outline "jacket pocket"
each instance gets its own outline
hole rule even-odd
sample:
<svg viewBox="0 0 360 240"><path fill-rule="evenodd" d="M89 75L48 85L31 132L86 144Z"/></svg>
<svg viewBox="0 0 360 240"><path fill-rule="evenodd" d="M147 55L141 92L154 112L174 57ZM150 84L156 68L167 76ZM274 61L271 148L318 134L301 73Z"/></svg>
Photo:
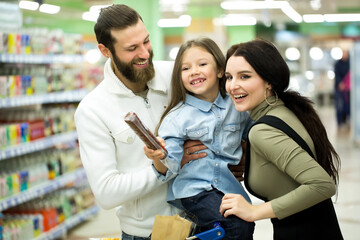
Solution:
<svg viewBox="0 0 360 240"><path fill-rule="evenodd" d="M127 128L126 128L113 134L113 136L115 140L116 141L127 144L131 144L135 141L136 135L134 131L129 127Z"/></svg>

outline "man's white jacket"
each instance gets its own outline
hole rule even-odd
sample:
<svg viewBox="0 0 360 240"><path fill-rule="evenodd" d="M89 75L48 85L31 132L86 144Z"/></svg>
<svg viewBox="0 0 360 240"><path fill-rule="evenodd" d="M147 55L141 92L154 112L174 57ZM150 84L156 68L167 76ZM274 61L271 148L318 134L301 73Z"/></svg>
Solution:
<svg viewBox="0 0 360 240"><path fill-rule="evenodd" d="M136 95L130 90L117 78L112 69L110 59L105 63L104 72L104 80L81 101L75 113L75 120L78 136L82 163L85 169L90 186L99 205L105 209L116 208L116 213L120 221L121 229L128 234L145 237L151 233L155 215L173 215L177 211L166 202L168 184L158 180L152 167L152 161L145 156L143 148L144 144L124 121L124 116L131 111L135 112L148 128L153 132L163 112L167 106L170 95L169 86L174 62L154 61L155 77L148 84L149 91L146 99Z"/></svg>

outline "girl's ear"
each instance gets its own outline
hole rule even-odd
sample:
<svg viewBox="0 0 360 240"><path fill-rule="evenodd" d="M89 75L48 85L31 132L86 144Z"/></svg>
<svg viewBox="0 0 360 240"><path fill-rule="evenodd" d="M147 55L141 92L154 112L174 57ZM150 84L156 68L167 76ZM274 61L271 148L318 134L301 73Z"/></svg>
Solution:
<svg viewBox="0 0 360 240"><path fill-rule="evenodd" d="M224 71L222 70L218 72L217 76L218 78L222 78L224 74Z"/></svg>

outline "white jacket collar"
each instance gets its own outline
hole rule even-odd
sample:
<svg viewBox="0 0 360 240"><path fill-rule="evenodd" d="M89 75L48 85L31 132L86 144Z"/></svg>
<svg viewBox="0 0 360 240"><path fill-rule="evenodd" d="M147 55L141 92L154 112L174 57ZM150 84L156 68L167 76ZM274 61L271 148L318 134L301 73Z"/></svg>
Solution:
<svg viewBox="0 0 360 240"><path fill-rule="evenodd" d="M104 68L104 80L106 85L109 92L125 95L130 96L134 96L134 93L124 85L122 81L116 76L111 66L111 59L109 58L106 62ZM155 77L147 83L149 89L152 89L156 91L160 91L166 93L167 93L167 89L166 85L163 81L162 79L170 78L172 76L165 76L162 78L159 76L163 74L162 73L158 66L157 61L154 61L155 75Z"/></svg>

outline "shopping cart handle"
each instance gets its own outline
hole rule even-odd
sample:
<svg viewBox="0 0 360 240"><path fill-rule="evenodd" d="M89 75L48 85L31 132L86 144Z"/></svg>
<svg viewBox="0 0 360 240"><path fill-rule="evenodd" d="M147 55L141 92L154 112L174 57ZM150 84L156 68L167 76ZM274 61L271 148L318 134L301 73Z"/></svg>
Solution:
<svg viewBox="0 0 360 240"><path fill-rule="evenodd" d="M186 240L196 239L207 240L218 240L223 238L225 234L225 230L221 227L220 223L216 222L215 224L214 222L214 228L204 232L197 234L196 234L193 236L186 238Z"/></svg>

